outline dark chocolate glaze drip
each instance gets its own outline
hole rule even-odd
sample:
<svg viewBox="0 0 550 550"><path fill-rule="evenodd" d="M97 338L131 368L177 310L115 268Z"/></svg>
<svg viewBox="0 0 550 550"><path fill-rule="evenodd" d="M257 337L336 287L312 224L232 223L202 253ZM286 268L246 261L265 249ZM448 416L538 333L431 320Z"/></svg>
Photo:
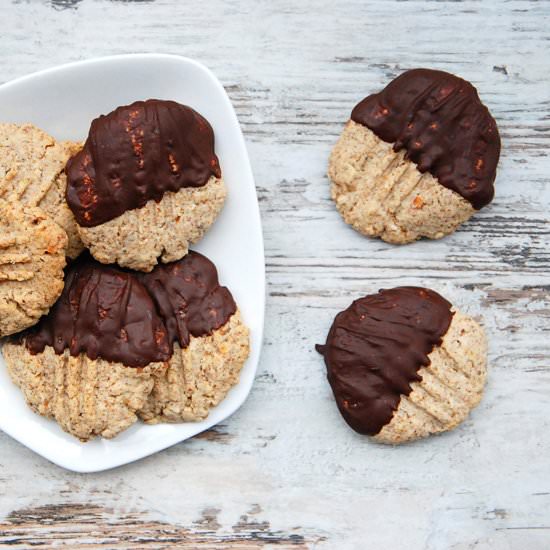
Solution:
<svg viewBox="0 0 550 550"><path fill-rule="evenodd" d="M325 346L316 346L317 351L324 356L328 379L334 393L338 407L344 419L354 430L362 434L375 435L390 422L402 395L410 395L412 382L422 380L417 371L430 363L428 356L435 346L440 344L452 320L451 304L434 291L416 287L398 287L356 300L350 307L337 315L329 332Z"/></svg>
<svg viewBox="0 0 550 550"><path fill-rule="evenodd" d="M183 348L189 344L189 335L203 336L224 325L236 310L236 305L228 289L219 285L217 271L213 263L201 254L192 251L178 262L157 266L151 273L144 274L98 263L86 253L67 268L64 292L49 313L34 327L23 333L27 349L34 354L43 352L46 346L52 346L58 355L67 349L74 356L84 353L92 359L100 358L132 367L143 367L152 362L165 361L171 358L176 340Z"/></svg>
<svg viewBox="0 0 550 550"><path fill-rule="evenodd" d="M99 117L92 122L88 137L82 150L67 163L67 201L79 225L86 227L96 226L115 218L129 210L143 207L150 200L160 201L166 191L176 192L184 187L200 187L206 184L211 176L222 177L219 163L214 151L214 133L208 121L191 108L172 101L147 100L120 107L107 115Z"/></svg>
<svg viewBox="0 0 550 550"><path fill-rule="evenodd" d="M496 123L486 107L481 103L475 87L465 80L446 72L426 69L414 69L404 73L388 84L381 92L366 97L352 111L351 119L369 128L384 141L392 143L395 151L405 149L407 158L416 163L420 172L428 171L444 186L456 192L471 203L475 209L480 209L493 200L496 169L500 154L500 139Z"/></svg>
<svg viewBox="0 0 550 550"><path fill-rule="evenodd" d="M140 274L141 280L153 298L158 310L165 321L170 341L179 343L183 349L189 344L190 335L197 336L208 334L224 325L236 310L236 305L229 290L219 285L216 268L206 257L192 251L182 260L168 264L158 265L152 272Z"/></svg>

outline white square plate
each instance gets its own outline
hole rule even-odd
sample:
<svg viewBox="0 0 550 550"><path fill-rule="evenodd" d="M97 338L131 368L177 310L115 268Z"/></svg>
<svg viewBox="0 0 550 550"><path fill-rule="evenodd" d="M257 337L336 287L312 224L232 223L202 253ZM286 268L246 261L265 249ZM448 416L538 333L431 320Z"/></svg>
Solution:
<svg viewBox="0 0 550 550"><path fill-rule="evenodd" d="M251 354L241 373L240 381L203 422L148 426L139 422L112 440L96 439L85 444L62 431L56 423L33 413L25 403L21 393L8 376L3 358L0 357L0 429L45 458L65 468L80 472L93 472L115 467L144 457L189 438L211 427L234 413L245 400L251 388L258 364L262 340L265 300L265 267L260 216L253 177L244 140L234 110L222 85L208 69L193 60L177 56L149 54L138 54L109 57L68 64L27 76L0 86L0 122L31 122L59 139L84 140L92 119L121 105L148 98L171 99L190 106L207 118L214 129L216 153L219 157L228 192L226 204L219 218L203 240L193 248L203 253L216 264L222 285L228 286L240 308L245 322L251 329Z"/></svg>

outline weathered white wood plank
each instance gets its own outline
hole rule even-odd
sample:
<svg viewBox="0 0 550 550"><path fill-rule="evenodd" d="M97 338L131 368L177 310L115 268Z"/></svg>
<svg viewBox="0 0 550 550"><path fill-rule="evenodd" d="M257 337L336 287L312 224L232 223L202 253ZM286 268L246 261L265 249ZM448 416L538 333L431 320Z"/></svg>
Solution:
<svg viewBox="0 0 550 550"><path fill-rule="evenodd" d="M230 93L249 145L263 214L269 286L265 346L256 385L246 405L222 426L146 460L111 472L85 476L62 471L0 434L0 541L21 548L54 542L122 548L196 548L402 548L436 550L546 548L550 547L550 302L549 208L550 136L550 1L373 1L213 0L209 1L7 0L0 2L0 82L59 63L101 55L139 51L172 52L196 58L212 68ZM495 202L448 239L398 248L358 236L341 221L329 198L326 165L329 152L354 104L404 69L425 65L454 72L474 82L499 123L504 145ZM336 411L314 344L323 340L334 314L362 293L397 284L422 284L435 288L483 321L490 336L490 376L485 399L466 424L454 433L394 449L372 443L348 430Z"/></svg>

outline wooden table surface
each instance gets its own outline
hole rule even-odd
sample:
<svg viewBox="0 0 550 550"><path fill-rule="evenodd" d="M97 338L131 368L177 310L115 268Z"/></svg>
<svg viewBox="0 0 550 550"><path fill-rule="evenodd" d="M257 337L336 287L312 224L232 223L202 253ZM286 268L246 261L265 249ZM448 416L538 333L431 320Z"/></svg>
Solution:
<svg viewBox="0 0 550 550"><path fill-rule="evenodd" d="M217 74L232 100L245 133L256 179L265 235L268 293L264 348L255 386L247 402L233 417L204 434L137 463L104 473L85 475L64 471L0 433L0 544L16 548L61 545L81 548L283 548L467 550L550 549L550 278L549 223L550 185L550 1L506 1L214 0L208 1L0 0L0 82L67 61L117 53L150 51L182 54L203 62ZM448 69L472 81L499 123L503 144L495 201L447 239L397 247L361 237L343 223L330 200L326 169L328 154L354 104L405 69L420 66ZM485 324L490 340L490 372L484 400L466 423L452 433L396 448L376 444L348 429L336 409L315 344L323 341L334 314L362 294L401 284L432 286Z"/></svg>

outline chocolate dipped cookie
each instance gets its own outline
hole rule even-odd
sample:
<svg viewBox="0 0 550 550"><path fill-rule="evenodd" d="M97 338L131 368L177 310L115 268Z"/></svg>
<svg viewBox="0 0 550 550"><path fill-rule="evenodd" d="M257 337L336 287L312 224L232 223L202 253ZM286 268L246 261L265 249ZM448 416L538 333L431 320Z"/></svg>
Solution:
<svg viewBox="0 0 550 550"><path fill-rule="evenodd" d="M167 331L150 295L140 282L131 274L114 267L98 264L85 253L67 269L65 287L59 300L37 326L6 343L2 349L10 377L21 389L29 406L37 413L55 419L64 430L84 441L98 435L108 438L113 437L137 421L136 412L145 402L154 385L153 373L166 368L165 364L171 354Z"/></svg>
<svg viewBox="0 0 550 550"><path fill-rule="evenodd" d="M214 151L214 133L208 121L191 108L173 101L147 100L120 107L112 112L93 121L84 148L67 163L67 201L77 221L79 235L94 257L102 263L117 263L122 266L142 271L150 271L159 261L168 262L178 260L187 253L189 244L198 241L213 223L224 204L226 192L218 159Z"/></svg>
<svg viewBox="0 0 550 550"><path fill-rule="evenodd" d="M139 416L147 423L192 421L202 420L208 416L209 410L223 399L231 387L238 382L240 371L249 354L249 330L243 323L235 302L229 290L219 284L217 271L213 263L202 255L192 251L179 262L157 266L151 273L142 274L141 280L153 298L158 310L165 321L173 351L166 370L155 377L155 385L146 403L139 411Z"/></svg>
<svg viewBox="0 0 550 550"><path fill-rule="evenodd" d="M355 106L340 138L331 154L328 171L331 182L331 194L342 217L359 232L396 244L407 243L423 237L437 239L449 234L493 199L496 169L500 153L500 139L496 123L486 107L482 104L473 85L457 76L441 71L426 69L413 69L405 72L388 84L381 92L368 96Z"/></svg>
<svg viewBox="0 0 550 550"><path fill-rule="evenodd" d="M397 444L453 429L467 418L468 414L480 402L486 377L487 345L484 330L473 319L454 309L450 303L433 290L415 287L397 287L358 299L348 308L336 315L325 344L316 348L324 356L328 378L340 412L349 426L359 433L371 436L383 443Z"/></svg>

